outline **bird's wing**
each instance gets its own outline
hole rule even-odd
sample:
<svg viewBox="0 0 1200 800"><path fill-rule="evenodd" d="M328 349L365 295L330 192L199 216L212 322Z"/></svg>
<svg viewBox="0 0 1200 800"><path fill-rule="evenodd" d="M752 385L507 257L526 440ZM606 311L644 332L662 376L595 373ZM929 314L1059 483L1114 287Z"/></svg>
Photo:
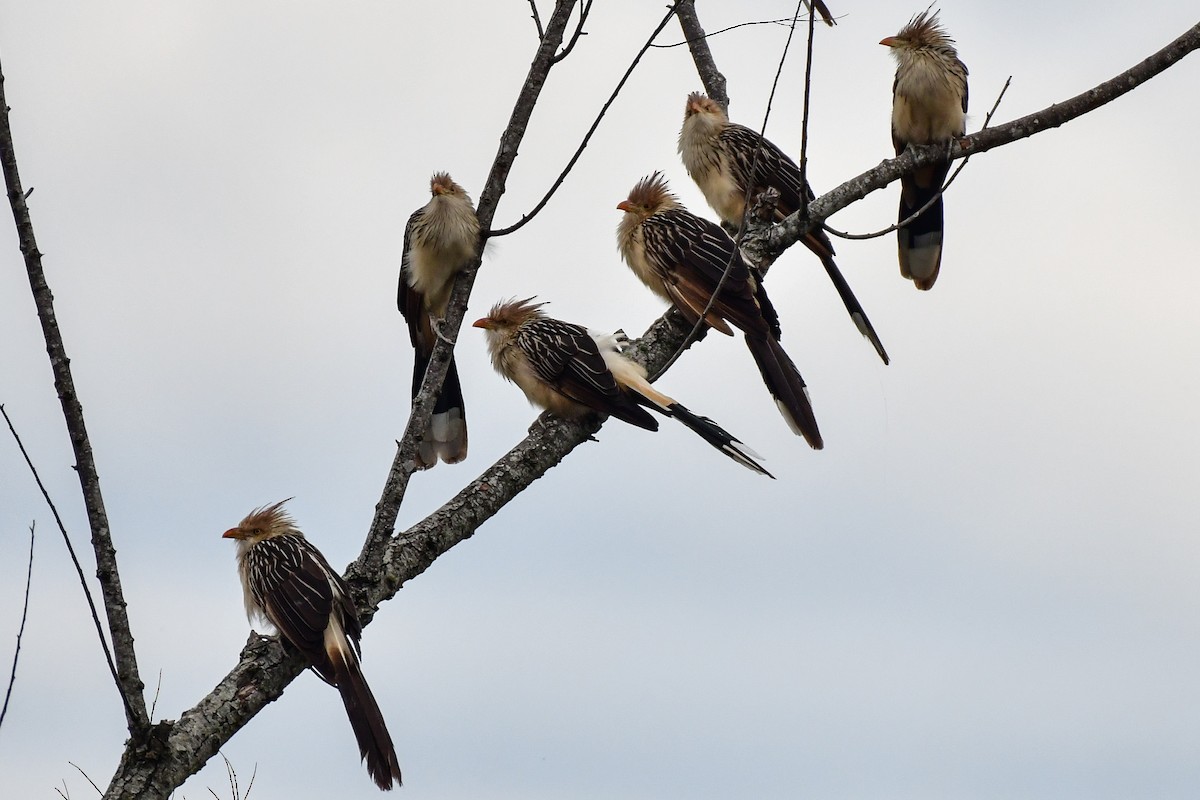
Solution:
<svg viewBox="0 0 1200 800"><path fill-rule="evenodd" d="M662 276L668 292L677 306L692 321L698 320L728 268L728 272L718 297L705 320L723 333L731 333L724 319L744 331L763 331L765 327L759 307L754 298L756 282L732 239L716 224L682 209L671 209L653 215L642 225L647 248Z"/></svg>
<svg viewBox="0 0 1200 800"><path fill-rule="evenodd" d="M283 635L305 655L318 673L327 680L332 681L333 675L325 649L325 633L336 600L330 576L333 572L319 552L304 540L293 536L278 536L258 543L249 553L249 568L255 571L255 584L259 602L269 619ZM345 626L358 630L357 614L352 614L351 619Z"/></svg>
<svg viewBox="0 0 1200 800"><path fill-rule="evenodd" d="M411 343L418 352L427 355L432 350L433 336L428 314L424 307L424 296L410 285L412 267L410 263L411 233L414 227L424 210L424 207L413 213L406 224L403 242L403 251L398 286L397 305L400 312L408 324Z"/></svg>
<svg viewBox="0 0 1200 800"><path fill-rule="evenodd" d="M601 354L595 340L585 327L550 318L541 318L523 324L517 333L516 342L536 374L542 381L559 393L598 412L612 415L632 424L652 430L657 429L657 422L620 387Z"/></svg>
<svg viewBox="0 0 1200 800"><path fill-rule="evenodd" d="M811 189L803 178L797 164L775 144L759 136L758 132L744 126L730 123L721 134L737 182L744 187L749 186L751 199L770 186L776 188L781 193L777 208L781 218L795 212L804 203L810 202L813 198Z"/></svg>

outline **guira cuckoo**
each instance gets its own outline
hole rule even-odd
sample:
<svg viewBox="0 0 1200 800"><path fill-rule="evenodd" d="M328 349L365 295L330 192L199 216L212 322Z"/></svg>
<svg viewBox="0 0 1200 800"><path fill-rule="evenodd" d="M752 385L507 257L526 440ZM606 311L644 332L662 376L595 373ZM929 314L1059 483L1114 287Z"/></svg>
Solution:
<svg viewBox="0 0 1200 800"><path fill-rule="evenodd" d="M968 70L958 56L952 40L941 25L937 13L927 10L915 16L894 36L884 38L879 44L888 46L898 65L894 79L891 130L896 155L902 154L908 145L950 144L952 140L965 135L965 121L968 104ZM919 290L930 290L937 279L941 263L943 239L943 199L939 195L951 164L946 160L916 169L901 178L900 221L907 219L932 200L932 205L915 220L898 230L899 265L902 276L911 279Z"/></svg>
<svg viewBox="0 0 1200 800"><path fill-rule="evenodd" d="M701 190L709 204L731 231L740 229L747 206L764 190L774 187L780 194L776 207L776 222L807 205L815 196L796 163L779 148L750 128L731 122L719 104L702 93L694 92L688 96L677 146L685 168ZM803 242L820 260L860 333L869 340L885 364L889 362L886 351L863 309L834 260L835 251L828 235L819 226L805 235Z"/></svg>
<svg viewBox="0 0 1200 800"><path fill-rule="evenodd" d="M430 181L431 200L411 216L406 226L398 291L398 308L407 322L414 355L412 394L415 399L420 388L437 339L440 335L439 324L445 314L456 275L470 262L478 250L479 226L469 195L446 173L436 173ZM451 357L443 384L435 402L428 432L418 447L418 465L423 469L435 466L439 460L455 464L466 457L468 440L462 389L455 361Z"/></svg>
<svg viewBox="0 0 1200 800"><path fill-rule="evenodd" d="M401 783L401 774L394 747L378 705L362 673L360 663L361 625L346 583L296 526L281 502L251 511L237 526L226 531L222 537L236 540L238 568L247 614L253 624L256 617L269 623L308 660L311 669L322 679L339 690L361 754L370 775L380 789L388 790Z"/></svg>
<svg viewBox="0 0 1200 800"><path fill-rule="evenodd" d="M754 459L757 454L711 420L697 415L672 398L652 388L645 369L622 353L629 340L622 331L606 334L548 317L541 310L542 305L531 298L520 301L502 301L493 306L489 314L472 324L485 330L488 348L495 370L521 388L531 403L564 418L575 419L594 412L609 415L646 430L658 431L658 421L646 409L673 417L729 457L753 471L774 477Z"/></svg>
<svg viewBox="0 0 1200 800"><path fill-rule="evenodd" d="M742 330L763 380L792 431L803 436L813 449L822 449L823 443L802 376L780 343L781 331L777 314L768 297L757 271L744 261L733 240L719 225L689 212L670 191L660 172L641 179L617 209L625 212L616 232L621 255L637 277L652 291L675 306L692 325L703 317L705 324L728 336L733 334L730 324ZM712 308L704 313L711 299Z"/></svg>

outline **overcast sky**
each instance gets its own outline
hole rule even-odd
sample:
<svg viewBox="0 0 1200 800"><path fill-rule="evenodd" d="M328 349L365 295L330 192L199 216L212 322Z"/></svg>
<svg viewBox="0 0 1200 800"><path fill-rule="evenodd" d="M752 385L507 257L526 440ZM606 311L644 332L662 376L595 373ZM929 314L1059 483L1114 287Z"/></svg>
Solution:
<svg viewBox="0 0 1200 800"><path fill-rule="evenodd" d="M711 335L662 378L664 389L755 447L778 481L743 470L668 419L656 435L614 422L384 606L364 637L364 670L387 717L411 798L1186 798L1200 785L1200 478L1197 208L1200 59L1193 56L1125 97L1060 129L974 158L947 197L945 259L936 289L920 294L897 273L894 238L839 244L839 261L894 360L885 368L853 328L817 262L799 247L780 259L768 281L789 350L808 382L827 449L815 453L787 431L741 342ZM527 3L34 2L2 1L0 49L21 172L100 471L142 670L160 719L177 719L233 667L248 633L231 545L219 536L253 507L288 497L300 526L338 567L357 555L407 416L411 354L394 299L404 220L428 199L429 174L448 169L476 201L536 43ZM38 521L33 587L17 682L0 739L0 794L11 799L93 795L73 763L104 787L121 753L125 722L61 539L8 434L0 438L0 664L7 665L19 621L30 521ZM642 332L663 310L618 258L615 206L639 177L661 168L691 210L713 217L674 153L686 95L701 87L685 47L651 50L553 203L531 225L489 247L467 321L502 297L539 295L555 316L603 329ZM1139 62L1197 21L1188 3L946 2L941 14L970 70L972 131L1010 74L1014 80L997 116L1003 122L1073 96ZM888 158L892 58L877 43L925 6L830 0L840 25L817 33L809 173L818 194ZM664 3L598 2L577 50L552 72L495 219L500 227L527 213L559 171L663 9ZM243 786L257 767L253 798L373 797L336 692L305 674L223 748ZM14 231L0 225L0 394L89 563L86 518ZM489 368L481 332L464 327L458 349L470 424L470 459L415 476L399 520L403 528L426 516L521 438L536 412ZM758 127L787 29L757 24L712 38L737 121ZM803 65L799 47L784 69L767 136L798 153ZM707 30L791 15L790 2L701 3ZM865 233L895 221L895 185L833 217L834 227ZM178 796L229 798L223 765L210 763ZM681 40L673 23L658 41Z"/></svg>

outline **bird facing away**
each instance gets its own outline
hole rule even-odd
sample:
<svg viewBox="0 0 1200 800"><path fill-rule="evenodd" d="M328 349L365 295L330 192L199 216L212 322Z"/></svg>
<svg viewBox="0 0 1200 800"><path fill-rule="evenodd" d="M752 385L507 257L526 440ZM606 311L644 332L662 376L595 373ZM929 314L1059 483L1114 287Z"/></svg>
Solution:
<svg viewBox="0 0 1200 800"><path fill-rule="evenodd" d="M380 789L388 790L401 783L401 773L391 738L377 703L360 669L360 649L361 625L346 583L295 525L281 502L254 510L235 527L226 531L222 537L236 540L238 566L247 614L253 624L256 617L270 623L308 660L311 670L339 691L368 772Z"/></svg>
<svg viewBox="0 0 1200 800"><path fill-rule="evenodd" d="M815 196L796 163L779 148L750 128L731 122L719 104L702 93L694 92L688 96L677 147L685 168L701 190L709 204L729 229L736 231L741 227L747 206L764 190L774 187L779 193L776 214L776 222L806 206ZM832 242L823 230L817 228L806 234L803 242L820 260L860 333L869 340L885 364L889 362L886 351L863 309L835 262Z"/></svg>
<svg viewBox="0 0 1200 800"><path fill-rule="evenodd" d="M617 230L618 247L631 270L652 291L675 306L692 325L703 317L706 324L722 333L732 335L731 323L742 331L764 381L790 428L816 449L824 447L802 376L780 343L781 332L777 315L755 270L744 261L736 245L719 225L689 212L669 190L666 182L658 172L642 179L616 208L625 212ZM705 312L711 298L713 307ZM719 284L729 268L723 284Z"/></svg>
<svg viewBox="0 0 1200 800"><path fill-rule="evenodd" d="M407 322L414 355L412 394L415 399L420 388L439 334L439 324L445 314L456 275L471 261L478 249L479 225L470 197L447 173L436 173L431 180L431 200L411 216L406 226L398 292L398 308ZM461 385L455 361L451 357L443 384L435 402L428 433L418 447L417 462L422 470L436 465L439 458L448 463L458 463L467 456L467 430Z"/></svg>
<svg viewBox="0 0 1200 800"><path fill-rule="evenodd" d="M475 321L474 326L485 330L489 352L498 373L521 388L531 403L565 418L575 419L594 412L610 415L643 429L657 432L658 422L646 408L675 418L729 457L753 471L774 477L755 460L756 454L709 418L698 416L673 399L655 390L648 381L645 369L622 353L629 340L622 331L606 334L548 317L540 310L543 303L533 303L533 297L522 301L502 301L493 306L488 316Z"/></svg>
<svg viewBox="0 0 1200 800"><path fill-rule="evenodd" d="M958 57L953 41L941 25L937 14L926 11L915 16L894 36L884 38L879 44L888 46L897 63L893 92L891 131L896 155L902 154L908 145L948 144L954 139L964 136L968 101L967 68ZM911 279L919 290L932 289L940 269L944 229L943 198L938 196L951 165L945 160L916 170L902 177L899 222L907 219L932 200L932 205L915 220L898 230L898 247L900 270L903 277Z"/></svg>

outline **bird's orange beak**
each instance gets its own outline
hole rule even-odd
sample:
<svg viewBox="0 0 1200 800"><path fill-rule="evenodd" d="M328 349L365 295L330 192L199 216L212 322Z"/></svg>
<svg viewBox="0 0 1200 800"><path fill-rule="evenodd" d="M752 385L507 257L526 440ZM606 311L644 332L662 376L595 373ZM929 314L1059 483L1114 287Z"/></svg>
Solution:
<svg viewBox="0 0 1200 800"><path fill-rule="evenodd" d="M226 531L222 534L222 538L226 538L239 539L243 538L238 528L233 528Z"/></svg>
<svg viewBox="0 0 1200 800"><path fill-rule="evenodd" d="M624 200L616 206L617 209L625 212L629 212L633 210L633 207L629 200Z"/></svg>
<svg viewBox="0 0 1200 800"><path fill-rule="evenodd" d="M492 326L491 319L484 317L486 318L481 318L472 323L472 327L486 329L490 329Z"/></svg>
<svg viewBox="0 0 1200 800"><path fill-rule="evenodd" d="M894 47L899 44L898 40L894 36L890 36L881 40L878 44L890 47Z"/></svg>

